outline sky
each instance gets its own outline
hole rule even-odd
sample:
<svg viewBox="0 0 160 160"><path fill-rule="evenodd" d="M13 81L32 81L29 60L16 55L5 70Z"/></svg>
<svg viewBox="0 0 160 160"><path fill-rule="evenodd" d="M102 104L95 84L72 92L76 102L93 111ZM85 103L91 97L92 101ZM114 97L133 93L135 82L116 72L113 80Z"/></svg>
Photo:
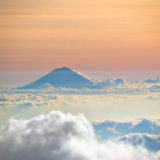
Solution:
<svg viewBox="0 0 160 160"><path fill-rule="evenodd" d="M0 0L0 159L7 160L35 159L76 160L89 160L93 159L100 160L117 160L122 159L133 160L137 159L154 160L160 160L160 152L159 148L154 152L146 147L143 143L147 142L151 145L151 149L159 145L160 135L160 110L159 106L160 102L160 82L148 84L142 82L147 78L155 79L160 73L160 0ZM94 89L84 88L80 89L66 88L55 88L49 85L44 85L41 90L20 90L16 88L32 82L56 68L64 66L82 72L82 74L98 79L104 80L110 77L116 78L121 77L125 77L123 84L117 85L114 83L116 79L111 80L112 84L101 89ZM113 121L122 131L116 130L116 127L104 128L103 132L96 131L92 126L94 122L101 124L103 129L103 121L106 125L108 120ZM114 139L103 140L97 133L103 133L107 134L110 133L119 136ZM128 123L132 124L129 130L138 127L139 131L135 130L136 134L130 132L120 135L126 129L122 127ZM123 142L119 135L129 137ZM143 144L132 145L141 140ZM135 83L126 80L140 80Z"/></svg>
<svg viewBox="0 0 160 160"><path fill-rule="evenodd" d="M74 69L87 70L93 69L94 70L160 70L160 65L159 61L160 59L160 0L136 0L132 1L128 0L75 0L29 0L25 1L19 0L4 0L0 2L0 70L51 70L58 67L67 66Z"/></svg>

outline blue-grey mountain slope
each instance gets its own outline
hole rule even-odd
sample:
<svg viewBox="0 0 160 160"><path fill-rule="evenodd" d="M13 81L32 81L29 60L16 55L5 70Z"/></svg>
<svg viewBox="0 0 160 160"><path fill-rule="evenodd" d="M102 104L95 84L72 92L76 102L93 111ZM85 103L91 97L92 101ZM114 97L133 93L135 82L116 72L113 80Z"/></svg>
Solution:
<svg viewBox="0 0 160 160"><path fill-rule="evenodd" d="M92 81L78 73L66 67L62 67L54 70L49 73L41 78L35 81L34 82L19 88L20 89L36 89L43 88L46 84L50 84L52 86L57 88L61 87L66 88L74 88L78 89L83 88L89 88L93 86L95 84Z"/></svg>
<svg viewBox="0 0 160 160"><path fill-rule="evenodd" d="M121 136L126 134L135 133L142 133L151 134L160 135L160 126L159 124L160 120L158 120L158 123L147 119L142 119L136 124L131 123L133 122L122 122L110 121L106 121L98 123L93 124L94 127L96 132L103 138L106 138L112 136Z"/></svg>
<svg viewBox="0 0 160 160"><path fill-rule="evenodd" d="M160 83L159 75L158 77L157 75L156 79L148 79L143 82L144 83L152 84L153 83Z"/></svg>
<svg viewBox="0 0 160 160"><path fill-rule="evenodd" d="M107 121L96 123L93 124L93 125L96 135L102 139L108 139L112 138L114 139L118 139L126 143L132 144L136 146L137 145L144 145L148 150L153 151L155 152L160 151L160 123L159 125L160 120L154 121L153 121L146 119L142 119L137 123L135 124L131 122L121 122L111 121Z"/></svg>

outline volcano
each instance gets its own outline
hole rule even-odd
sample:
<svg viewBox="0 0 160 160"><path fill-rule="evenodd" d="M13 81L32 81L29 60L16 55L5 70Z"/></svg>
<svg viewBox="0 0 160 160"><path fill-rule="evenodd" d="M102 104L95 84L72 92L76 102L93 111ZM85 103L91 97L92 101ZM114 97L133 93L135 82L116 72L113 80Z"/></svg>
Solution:
<svg viewBox="0 0 160 160"><path fill-rule="evenodd" d="M94 85L92 81L84 76L78 72L74 71L67 67L61 67L63 68L58 68L52 71L46 75L35 81L31 83L19 88L20 89L36 89L41 88L47 84L48 84L56 88L61 88L59 87L66 88L74 88L78 89L83 88L89 88L93 86Z"/></svg>

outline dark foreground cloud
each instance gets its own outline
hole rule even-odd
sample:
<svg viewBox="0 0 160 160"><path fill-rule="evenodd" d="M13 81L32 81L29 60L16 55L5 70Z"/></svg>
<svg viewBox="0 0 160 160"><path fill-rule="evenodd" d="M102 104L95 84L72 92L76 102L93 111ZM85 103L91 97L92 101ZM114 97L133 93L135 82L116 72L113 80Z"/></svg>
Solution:
<svg viewBox="0 0 160 160"><path fill-rule="evenodd" d="M111 141L99 142L96 138L93 131L92 126L82 115L77 116L73 116L70 114L65 114L61 112L57 111L51 113L47 115L43 115L33 118L29 120L23 120L11 119L8 123L4 125L0 131L0 159L5 160L68 160L129 160L160 160L160 152L151 152L144 148L140 145L135 146L119 141Z"/></svg>

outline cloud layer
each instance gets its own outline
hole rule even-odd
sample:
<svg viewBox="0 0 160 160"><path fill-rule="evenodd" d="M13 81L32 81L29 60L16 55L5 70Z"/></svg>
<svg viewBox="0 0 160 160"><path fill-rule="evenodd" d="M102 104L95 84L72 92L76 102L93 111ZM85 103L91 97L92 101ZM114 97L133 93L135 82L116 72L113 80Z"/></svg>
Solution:
<svg viewBox="0 0 160 160"><path fill-rule="evenodd" d="M41 113L47 113L53 110L60 110L64 112L69 112L73 114L84 113L87 118L92 121L99 121L110 120L114 121L118 119L119 120L131 120L137 118L147 118L147 119L160 117L159 105L160 103L160 95L158 94L131 95L121 94L105 94L103 95L95 94L88 95L90 94L55 94L54 90L28 91L17 91L13 89L5 91L1 89L0 102L0 123L5 120L9 117L15 115L22 117L32 117L40 114Z"/></svg>
<svg viewBox="0 0 160 160"><path fill-rule="evenodd" d="M160 152L153 153L149 151L141 146L135 146L118 141L111 141L99 142L96 137L93 131L92 126L83 115L73 116L70 114L65 114L59 111L49 113L48 115L41 115L37 117L33 118L29 120L16 119L12 119L6 124L2 128L0 132L0 159L7 160L45 160L107 160L136 160L158 160L160 157Z"/></svg>

